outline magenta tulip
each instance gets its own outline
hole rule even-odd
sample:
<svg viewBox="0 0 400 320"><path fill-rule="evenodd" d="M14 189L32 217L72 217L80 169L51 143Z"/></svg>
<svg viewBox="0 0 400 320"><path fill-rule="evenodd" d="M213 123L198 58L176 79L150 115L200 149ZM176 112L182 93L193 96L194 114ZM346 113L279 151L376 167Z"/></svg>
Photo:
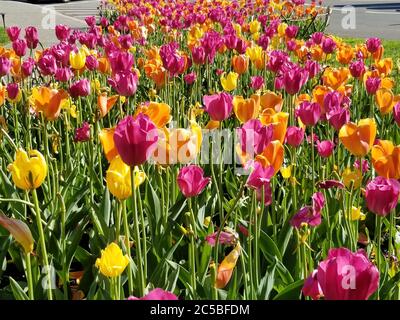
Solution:
<svg viewBox="0 0 400 320"><path fill-rule="evenodd" d="M90 126L88 122L84 122L81 127L77 128L75 131L74 141L77 142L84 142L89 141L90 137Z"/></svg>
<svg viewBox="0 0 400 320"><path fill-rule="evenodd" d="M375 53L379 48L381 45L381 40L378 38L374 38L374 37L366 40L366 46L367 50L371 53Z"/></svg>
<svg viewBox="0 0 400 320"><path fill-rule="evenodd" d="M193 197L199 195L205 188L210 182L211 178L207 177L204 177L204 173L202 168L198 166L194 165L190 165L180 169L177 179L178 186L183 195L187 198Z"/></svg>
<svg viewBox="0 0 400 320"><path fill-rule="evenodd" d="M300 118L303 124L307 126L313 126L317 123L320 118L321 114L321 108L319 104L315 102L312 103L304 100L296 110L297 114Z"/></svg>
<svg viewBox="0 0 400 320"><path fill-rule="evenodd" d="M113 78L109 78L108 81L109 83L119 95L124 96L130 96L134 95L137 89L138 81L138 77L136 73L134 72L129 71L125 72L120 72L116 74Z"/></svg>
<svg viewBox="0 0 400 320"><path fill-rule="evenodd" d="M27 50L27 44L26 40L22 39L18 39L12 42L12 47L14 51L17 56L22 57L26 54Z"/></svg>
<svg viewBox="0 0 400 320"><path fill-rule="evenodd" d="M59 41L63 41L67 40L70 34L71 29L67 26L63 25L59 24L61 25L56 25L55 29L55 33L57 38Z"/></svg>
<svg viewBox="0 0 400 320"><path fill-rule="evenodd" d="M231 95L227 93L223 92L218 94L210 95L204 95L203 100L205 111L209 114L211 119L215 121L222 121L228 118L231 114L233 107L233 102L232 104L233 99Z"/></svg>
<svg viewBox="0 0 400 320"><path fill-rule="evenodd" d="M254 90L260 90L264 85L264 78L261 76L252 76L251 79L250 87Z"/></svg>
<svg viewBox="0 0 400 320"><path fill-rule="evenodd" d="M400 184L397 180L393 179L389 179L382 177L378 176L367 184L366 188L366 192L365 196L368 209L372 212L380 216L386 216L392 210L395 208L398 202L400 189Z"/></svg>
<svg viewBox="0 0 400 320"><path fill-rule="evenodd" d="M346 248L335 248L329 250L327 258L319 264L317 271L317 279L324 297L327 300L366 300L377 290L379 283L379 272L376 266L368 260L366 253L361 249L354 253Z"/></svg>
<svg viewBox="0 0 400 320"><path fill-rule="evenodd" d="M287 128L285 139L287 144L288 144L293 147L298 147L303 142L304 136L304 129L299 127L293 126L291 126Z"/></svg>
<svg viewBox="0 0 400 320"><path fill-rule="evenodd" d="M359 59L359 60L353 62L349 65L349 69L351 74L354 78L360 78L365 72L365 65L363 61L364 60Z"/></svg>
<svg viewBox="0 0 400 320"><path fill-rule="evenodd" d="M7 75L10 71L11 67L11 60L5 57L0 57L0 77Z"/></svg>
<svg viewBox="0 0 400 320"><path fill-rule="evenodd" d="M261 121L257 119L251 119L245 123L242 127L237 130L241 143L241 147L242 151L250 155L259 154L264 150L271 141L273 136L273 125L266 126L262 125Z"/></svg>
<svg viewBox="0 0 400 320"><path fill-rule="evenodd" d="M317 143L317 150L319 155L324 158L327 158L331 156L333 152L335 145L332 141L328 140L326 140L319 142L318 140Z"/></svg>
<svg viewBox="0 0 400 320"><path fill-rule="evenodd" d="M17 26L11 26L6 29L7 34L11 42L13 42L18 39L18 38L20 34L21 29Z"/></svg>
<svg viewBox="0 0 400 320"><path fill-rule="evenodd" d="M377 91L379 88L381 83L381 79L378 77L369 77L366 81L365 86L366 84L366 90L369 95L374 95Z"/></svg>
<svg viewBox="0 0 400 320"><path fill-rule="evenodd" d="M314 300L318 300L322 295L322 291L317 278L318 271L314 270L310 276L305 280L302 290L302 292L304 296L308 296L312 298Z"/></svg>
<svg viewBox="0 0 400 320"><path fill-rule="evenodd" d="M394 119L398 126L400 126L400 102L397 102L394 107L393 112ZM1 62L0 65L1 67ZM0 74L1 76L1 72Z"/></svg>
<svg viewBox="0 0 400 320"><path fill-rule="evenodd" d="M324 53L329 54L333 53L335 50L337 46L334 40L328 37L326 37L322 42L322 46L321 46Z"/></svg>
<svg viewBox="0 0 400 320"><path fill-rule="evenodd" d="M129 297L128 300L178 300L177 296L171 292L163 290L164 289L158 288L154 288L156 289L151 290L148 294L141 298L139 298L132 296Z"/></svg>
<svg viewBox="0 0 400 320"><path fill-rule="evenodd" d="M90 83L88 79L84 78L73 83L70 87L70 93L72 98L83 97L90 95L91 89Z"/></svg>
<svg viewBox="0 0 400 320"><path fill-rule="evenodd" d="M273 166L263 167L261 163L257 162L254 162L254 167L247 180L246 185L251 188L255 189L259 189L263 187L265 185L269 183L274 174L274 170Z"/></svg>
<svg viewBox="0 0 400 320"><path fill-rule="evenodd" d="M36 49L37 46L39 42L38 33L36 27L30 26L25 29L25 39L27 43L28 48L31 49Z"/></svg>

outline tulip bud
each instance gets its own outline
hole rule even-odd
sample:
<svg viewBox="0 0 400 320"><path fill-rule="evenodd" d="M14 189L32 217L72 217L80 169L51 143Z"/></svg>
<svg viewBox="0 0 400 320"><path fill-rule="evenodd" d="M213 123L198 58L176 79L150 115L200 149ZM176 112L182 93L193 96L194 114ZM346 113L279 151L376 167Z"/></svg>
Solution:
<svg viewBox="0 0 400 320"><path fill-rule="evenodd" d="M7 229L10 233L15 239L24 249L25 253L27 254L33 251L34 241L30 230L28 226L22 221L15 219L9 218L0 212L0 224L3 228Z"/></svg>

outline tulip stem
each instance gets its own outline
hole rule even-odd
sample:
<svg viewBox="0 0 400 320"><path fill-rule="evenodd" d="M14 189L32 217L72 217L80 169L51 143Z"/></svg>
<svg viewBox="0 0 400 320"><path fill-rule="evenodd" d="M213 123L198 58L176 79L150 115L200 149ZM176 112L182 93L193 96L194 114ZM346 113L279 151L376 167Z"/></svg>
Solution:
<svg viewBox="0 0 400 320"><path fill-rule="evenodd" d="M34 295L33 284L32 275L31 260L30 256L31 254L29 251L26 255L26 274L28 285L28 290L29 298L30 300L34 300Z"/></svg>
<svg viewBox="0 0 400 320"><path fill-rule="evenodd" d="M137 208L137 204L135 183L135 178L134 167L131 167L130 171L131 177L131 181L133 208L134 231L136 250L137 263L138 275L138 288L139 296L142 297L144 296L145 286L145 281L143 271L142 260L143 262L142 256L141 241L140 237L139 222Z"/></svg>
<svg viewBox="0 0 400 320"><path fill-rule="evenodd" d="M128 220L127 216L126 205L125 201L123 201L122 206L122 212L123 220L125 235L125 242L126 252L129 258L130 261L131 259L130 240L130 236ZM133 287L134 289L133 280L131 266L129 263L127 270L128 276L128 281L129 295L133 294ZM140 269L139 265L137 269Z"/></svg>
<svg viewBox="0 0 400 320"><path fill-rule="evenodd" d="M42 262L46 269L48 283L47 294L49 300L53 300L52 293L52 287L50 275L50 271L47 252L45 242L45 238L42 224L41 219L41 215L37 194L36 189L33 189L32 192L33 201L35 206L35 210L37 226L38 228L40 245L42 252L43 260Z"/></svg>
<svg viewBox="0 0 400 320"><path fill-rule="evenodd" d="M315 164L314 162L315 158L314 151L315 153L314 146L314 129L312 125L311 128L311 149L312 173L312 188L313 194L315 191L315 175L314 177L315 169Z"/></svg>
<svg viewBox="0 0 400 320"><path fill-rule="evenodd" d="M195 245L196 233L196 227L195 218L193 213L192 204L191 198L188 198L189 211L189 222L190 220L191 229L189 233L190 240L189 253L189 260L191 277L192 297L194 299L196 299L196 286L196 268L195 253L196 249Z"/></svg>
<svg viewBox="0 0 400 320"><path fill-rule="evenodd" d="M388 247L389 253L389 257L392 255L396 256L394 251L393 248L393 229L397 228L396 227L395 220L395 209L392 209L390 213L389 220L390 218L389 231L389 249Z"/></svg>
<svg viewBox="0 0 400 320"><path fill-rule="evenodd" d="M380 274L381 272L380 273L381 258L381 237L382 221L382 217L378 215L376 217L376 231L377 237L376 241L377 245L376 255L377 267ZM380 283L378 284L377 293L377 300L381 299L380 298ZM381 277L378 278L381 279Z"/></svg>

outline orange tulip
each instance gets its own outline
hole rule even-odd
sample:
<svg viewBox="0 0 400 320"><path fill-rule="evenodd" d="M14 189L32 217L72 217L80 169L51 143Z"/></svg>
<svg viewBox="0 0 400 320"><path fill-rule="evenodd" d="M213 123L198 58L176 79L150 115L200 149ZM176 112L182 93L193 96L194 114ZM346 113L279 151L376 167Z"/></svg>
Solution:
<svg viewBox="0 0 400 320"><path fill-rule="evenodd" d="M375 62L375 66L378 71L381 75L388 76L391 72L393 68L393 62L392 58L385 58L387 59L380 60Z"/></svg>
<svg viewBox="0 0 400 320"><path fill-rule="evenodd" d="M352 122L347 123L340 129L339 133L339 137L341 141L344 145L347 150L354 155L360 157L365 156L369 151L374 142L376 134L376 122L372 119L369 118L361 120L356 124Z"/></svg>
<svg viewBox="0 0 400 320"><path fill-rule="evenodd" d="M104 74L110 74L111 72L111 66L109 61L108 58L104 57L100 57L99 59L98 57L98 64L99 62L98 69L99 71Z"/></svg>
<svg viewBox="0 0 400 320"><path fill-rule="evenodd" d="M319 46L313 46L311 49L311 56L313 60L317 61L321 61L323 59L324 53L321 47Z"/></svg>
<svg viewBox="0 0 400 320"><path fill-rule="evenodd" d="M142 113L148 116L157 127L160 128L164 127L171 119L171 109L169 105L164 103L151 102L147 105L143 104L137 109L136 115L140 113Z"/></svg>
<svg viewBox="0 0 400 320"><path fill-rule="evenodd" d="M114 95L110 97L107 96L107 93L104 93L98 96L97 105L100 112L100 114L101 118L105 117L117 101L119 97L118 95Z"/></svg>
<svg viewBox="0 0 400 320"><path fill-rule="evenodd" d="M395 96L391 90L389 89L382 88L377 90L375 97L376 102L378 106L379 110L382 115L385 115L391 113L393 109L395 104L399 101L399 96Z"/></svg>
<svg viewBox="0 0 400 320"><path fill-rule="evenodd" d="M0 84L0 106L4 104L6 96L6 88L5 86L1 86Z"/></svg>
<svg viewBox="0 0 400 320"><path fill-rule="evenodd" d="M241 96L235 96L233 99L233 109L236 116L238 120L242 123L244 123L251 119L254 119L258 117L260 106L260 96L258 95L252 95L249 99L245 99Z"/></svg>
<svg viewBox="0 0 400 320"><path fill-rule="evenodd" d="M317 85L313 90L312 92L313 100L319 104L320 105L322 114L325 114L324 103L324 99L327 93L331 92L333 90L327 86L319 85Z"/></svg>
<svg viewBox="0 0 400 320"><path fill-rule="evenodd" d="M112 159L118 155L118 152L116 147L115 146L113 137L115 131L115 127L113 128L108 128L110 129L105 128L100 131L99 135L100 141L102 145L104 153L109 163Z"/></svg>
<svg viewBox="0 0 400 320"><path fill-rule="evenodd" d="M256 161L260 162L263 166L264 167L273 166L274 170L274 174L276 174L280 169L283 163L284 155L284 148L281 142L277 140L273 140L275 141L270 142L267 146L262 153L256 156Z"/></svg>
<svg viewBox="0 0 400 320"><path fill-rule="evenodd" d="M285 137L288 124L289 114L285 112L280 112L276 113L273 109L265 109L260 116L260 120L263 125L267 125L271 124L273 127L273 135L272 140L279 140L282 144L283 142Z"/></svg>
<svg viewBox="0 0 400 320"><path fill-rule="evenodd" d="M332 88L333 90L337 90L340 86L345 85L350 76L350 72L348 68L327 68L324 73L322 78L323 82L323 84L328 86Z"/></svg>
<svg viewBox="0 0 400 320"><path fill-rule="evenodd" d="M261 109L263 110L267 108L269 108L273 109L277 112L280 112L282 108L283 103L283 99L281 94L277 94L271 91L268 91L260 97L260 101Z"/></svg>
<svg viewBox="0 0 400 320"><path fill-rule="evenodd" d="M245 55L235 55L232 59L232 64L233 68L236 73L241 74L245 73L248 69L249 63L249 58Z"/></svg>
<svg viewBox="0 0 400 320"><path fill-rule="evenodd" d="M347 45L342 45L338 50L336 58L338 62L344 65L346 65L350 63L354 56L354 50L351 46Z"/></svg>
<svg viewBox="0 0 400 320"><path fill-rule="evenodd" d="M238 243L234 249L230 252L218 266L217 277L215 285L216 288L223 288L228 284L230 280L238 259L241 253L241 247L239 243Z"/></svg>
<svg viewBox="0 0 400 320"><path fill-rule="evenodd" d="M388 178L400 179L400 146L394 146L392 142L388 140L379 140L378 144L373 146L371 152L372 163L374 168L379 175Z"/></svg>
<svg viewBox="0 0 400 320"><path fill-rule="evenodd" d="M46 87L34 87L30 96L29 99L30 104L37 114L42 111L46 119L51 121L57 119L59 115L61 110L61 106L63 101L68 98L68 94L66 91L53 89Z"/></svg>

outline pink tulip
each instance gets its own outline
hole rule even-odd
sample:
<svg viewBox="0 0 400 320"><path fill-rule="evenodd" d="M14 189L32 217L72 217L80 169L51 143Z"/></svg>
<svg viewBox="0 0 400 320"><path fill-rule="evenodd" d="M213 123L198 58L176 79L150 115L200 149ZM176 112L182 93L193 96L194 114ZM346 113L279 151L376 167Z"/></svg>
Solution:
<svg viewBox="0 0 400 320"><path fill-rule="evenodd" d="M90 95L91 89L90 83L88 79L84 78L73 83L70 87L70 94L72 98L83 97Z"/></svg>
<svg viewBox="0 0 400 320"><path fill-rule="evenodd" d="M297 35L299 28L299 27L295 25L291 25L286 28L285 33L288 38L295 38Z"/></svg>
<svg viewBox="0 0 400 320"><path fill-rule="evenodd" d="M382 177L378 176L367 184L366 188L366 192L365 196L368 209L372 212L380 216L386 216L392 210L395 208L398 202L400 189L400 184L397 180L393 179L389 179Z"/></svg>
<svg viewBox="0 0 400 320"><path fill-rule="evenodd" d="M27 50L27 42L23 39L18 39L12 42L12 47L15 52L16 55L20 57L22 57L26 54Z"/></svg>
<svg viewBox="0 0 400 320"><path fill-rule="evenodd" d="M38 61L38 66L42 75L45 76L50 75L54 75L57 69L57 62L55 58L52 54L47 53L40 57Z"/></svg>
<svg viewBox="0 0 400 320"><path fill-rule="evenodd" d="M20 34L21 29L17 26L11 26L6 29L7 34L11 42L13 42L18 39L18 38Z"/></svg>
<svg viewBox="0 0 400 320"><path fill-rule="evenodd" d="M326 140L319 142L318 140L317 145L317 150L319 155L324 158L327 158L332 155L335 145L332 141L328 140Z"/></svg>
<svg viewBox="0 0 400 320"><path fill-rule="evenodd" d="M119 95L124 96L130 96L134 95L137 89L138 81L138 77L136 73L134 72L126 71L128 72L120 72L116 74L115 74L113 78L109 78L108 81L109 83Z"/></svg>
<svg viewBox="0 0 400 320"><path fill-rule="evenodd" d="M310 276L305 280L302 290L304 296L308 296L312 298L314 300L318 300L323 294L317 278L317 274L318 274L317 270L314 270Z"/></svg>
<svg viewBox="0 0 400 320"><path fill-rule="evenodd" d="M258 202L264 201L264 205L267 206L269 206L272 202L272 190L270 184L271 183L268 183L264 185L263 188L256 189L256 198ZM264 194L264 198L263 200L263 196Z"/></svg>
<svg viewBox="0 0 400 320"><path fill-rule="evenodd" d="M362 169L362 173L364 173L368 172L369 169L369 165L368 160L364 160L366 159L362 160L362 166L361 164ZM360 170L360 160L358 159L356 159L354 163L354 167L359 170Z"/></svg>
<svg viewBox="0 0 400 320"><path fill-rule="evenodd" d="M57 38L59 41L63 41L67 40L70 34L71 29L67 26L63 25L59 24L61 25L56 25L55 29L55 33Z"/></svg>
<svg viewBox="0 0 400 320"><path fill-rule="evenodd" d="M141 113L134 118L132 116L128 116L119 122L115 130L114 137L114 142L117 150L123 161L128 165L132 167L145 163L155 150L157 146L158 137L157 128L147 115Z"/></svg>
<svg viewBox="0 0 400 320"><path fill-rule="evenodd" d="M321 70L321 66L317 61L311 60L307 60L305 63L305 70L308 71L310 80L311 79L314 78Z"/></svg>
<svg viewBox="0 0 400 320"><path fill-rule="evenodd" d="M290 223L293 227L299 229L304 223L312 227L318 226L321 222L321 211L325 203L325 198L321 192L313 193L312 200L312 206L307 206L303 207L294 215L290 221Z"/></svg>
<svg viewBox="0 0 400 320"><path fill-rule="evenodd" d="M381 83L381 79L378 77L369 77L366 81L366 90L369 95L374 95L379 88Z"/></svg>
<svg viewBox="0 0 400 320"><path fill-rule="evenodd" d="M329 54L333 53L335 50L337 46L334 40L328 37L326 37L322 42L322 49L324 53Z"/></svg>
<svg viewBox="0 0 400 320"><path fill-rule="evenodd" d="M394 119L398 126L400 126L400 102L397 102L394 107L393 112ZM1 67L1 62L0 65ZM1 71L0 74L1 76Z"/></svg>
<svg viewBox="0 0 400 320"><path fill-rule="evenodd" d="M185 75L184 78L185 83L189 85L193 84L196 81L197 77L197 76L195 72L191 72L191 73Z"/></svg>
<svg viewBox="0 0 400 320"><path fill-rule="evenodd" d="M257 119L251 119L245 123L242 127L237 130L241 143L241 147L242 151L250 155L259 154L264 150L271 141L273 136L273 125L266 126L262 125L261 121Z"/></svg>
<svg viewBox="0 0 400 320"><path fill-rule="evenodd" d="M218 94L210 95L204 95L203 100L205 111L209 114L211 119L215 121L222 121L228 118L232 111L233 106L232 102L233 100L232 96L227 93L223 92Z"/></svg>
<svg viewBox="0 0 400 320"><path fill-rule="evenodd" d="M298 147L303 142L304 136L304 129L299 127L293 126L291 126L287 128L286 135L285 140L286 138L286 143L293 147Z"/></svg>
<svg viewBox="0 0 400 320"><path fill-rule="evenodd" d="M90 126L88 122L84 122L81 127L76 129L75 132L74 141L77 142L85 142L89 140L90 138Z"/></svg>
<svg viewBox="0 0 400 320"><path fill-rule="evenodd" d="M366 45L367 49L370 53L374 53L378 50L381 45L381 40L378 38L370 38L366 40Z"/></svg>
<svg viewBox="0 0 400 320"><path fill-rule="evenodd" d="M335 180L327 180L320 182L318 185L319 188L324 189L328 189L336 187L340 189L342 189L344 188L344 184L342 182Z"/></svg>
<svg viewBox="0 0 400 320"><path fill-rule="evenodd" d="M18 83L9 83L8 85L7 83L6 89L8 98L12 100L16 99L18 95L20 90L19 87Z"/></svg>
<svg viewBox="0 0 400 320"><path fill-rule="evenodd" d="M31 26L25 29L25 38L29 49L36 49L37 46L39 42L38 33L37 29L35 27Z"/></svg>
<svg viewBox="0 0 400 320"><path fill-rule="evenodd" d="M326 117L330 125L336 129L338 132L342 126L350 121L350 112L348 108L338 107L334 107L327 112Z"/></svg>
<svg viewBox="0 0 400 320"><path fill-rule="evenodd" d="M177 296L171 292L163 290L164 289L158 288L154 288L156 289L151 290L148 294L141 298L139 298L132 296L128 297L128 300L178 300Z"/></svg>
<svg viewBox="0 0 400 320"><path fill-rule="evenodd" d="M205 188L212 179L208 177L204 177L204 173L202 168L198 166L194 165L190 165L180 169L177 179L178 186L183 195L187 198L193 197L199 195Z"/></svg>
<svg viewBox="0 0 400 320"><path fill-rule="evenodd" d="M324 36L322 32L314 32L316 33L312 34L311 39L313 42L313 43L317 45L321 44L322 41Z"/></svg>
<svg viewBox="0 0 400 320"><path fill-rule="evenodd" d="M73 77L73 73L69 67L66 67L62 68L58 68L55 74L55 79L58 81L63 82L67 82Z"/></svg>
<svg viewBox="0 0 400 320"><path fill-rule="evenodd" d="M313 126L317 123L320 118L321 114L321 108L319 104L315 102L312 103L307 101L303 101L297 109L296 111L302 122L304 124L308 126Z"/></svg>
<svg viewBox="0 0 400 320"><path fill-rule="evenodd" d="M94 16L87 16L89 17L85 17L85 21L88 26L91 27L95 26L96 24L96 17Z"/></svg>
<svg viewBox="0 0 400 320"><path fill-rule="evenodd" d="M250 87L254 90L260 90L264 85L264 78L261 76L252 76L251 79Z"/></svg>
<svg viewBox="0 0 400 320"><path fill-rule="evenodd" d="M237 239L233 233L222 231L220 234L218 243L222 245L233 245L235 244ZM216 243L217 232L215 232L211 234L206 236L205 239L205 240L210 246L214 247Z"/></svg>
<svg viewBox="0 0 400 320"><path fill-rule="evenodd" d="M251 188L255 189L259 189L263 187L265 185L269 183L274 174L274 169L272 166L266 167L266 168L262 166L262 164L258 162L254 162L254 167L247 180L246 185Z"/></svg>
<svg viewBox="0 0 400 320"><path fill-rule="evenodd" d="M196 47L192 49L192 53L193 61L195 64L202 65L205 63L206 59L206 55L205 50L204 48L200 46L201 47Z"/></svg>
<svg viewBox="0 0 400 320"><path fill-rule="evenodd" d="M5 57L0 57L0 77L7 75L10 71L11 67L11 63L10 59L9 59Z"/></svg>
<svg viewBox="0 0 400 320"><path fill-rule="evenodd" d="M364 60L358 59L360 60L355 61L350 64L349 68L351 75L355 78L360 78L365 72L365 65L363 61Z"/></svg>
<svg viewBox="0 0 400 320"><path fill-rule="evenodd" d="M366 253L361 249L354 253L346 248L335 248L329 250L327 258L319 264L317 271L317 279L324 297L327 300L366 300L377 290L379 283L379 272L376 266L368 260Z"/></svg>
<svg viewBox="0 0 400 320"><path fill-rule="evenodd" d="M29 57L21 64L21 70L24 77L28 77L32 74L34 66L35 66L35 61L33 58Z"/></svg>
<svg viewBox="0 0 400 320"><path fill-rule="evenodd" d="M92 71L97 69L99 65L99 63L96 57L92 55L88 55L90 56L87 56L85 61L85 65L88 70Z"/></svg>
<svg viewBox="0 0 400 320"><path fill-rule="evenodd" d="M134 57L131 53L122 51L112 51L108 56L108 58L110 62L112 73L113 75L117 74L121 72L130 72L134 64Z"/></svg>
<svg viewBox="0 0 400 320"><path fill-rule="evenodd" d="M283 75L282 79L284 88L287 93L291 95L297 94L305 84L308 80L309 74L307 73L309 72L304 69L297 67L292 67L285 70L283 70Z"/></svg>

